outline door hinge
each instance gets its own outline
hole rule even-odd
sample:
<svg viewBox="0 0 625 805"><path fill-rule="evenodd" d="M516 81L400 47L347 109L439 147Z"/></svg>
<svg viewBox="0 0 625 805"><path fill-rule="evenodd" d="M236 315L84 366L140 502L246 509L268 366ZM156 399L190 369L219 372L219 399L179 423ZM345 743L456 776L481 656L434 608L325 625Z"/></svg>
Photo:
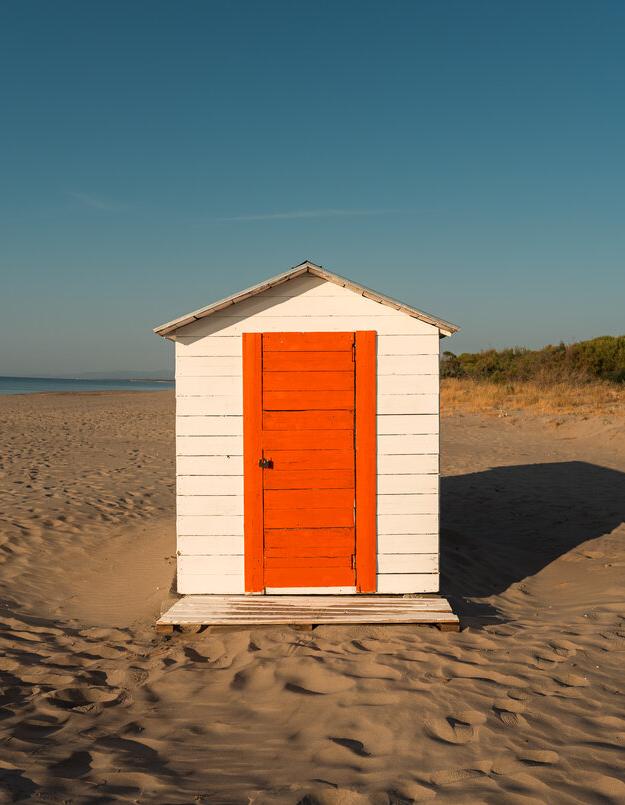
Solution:
<svg viewBox="0 0 625 805"><path fill-rule="evenodd" d="M354 570L356 565L355 564L355 556L353 553L351 556L351 569Z"/></svg>
<svg viewBox="0 0 625 805"><path fill-rule="evenodd" d="M352 344L352 362L355 362L355 359L356 345L354 341Z"/></svg>

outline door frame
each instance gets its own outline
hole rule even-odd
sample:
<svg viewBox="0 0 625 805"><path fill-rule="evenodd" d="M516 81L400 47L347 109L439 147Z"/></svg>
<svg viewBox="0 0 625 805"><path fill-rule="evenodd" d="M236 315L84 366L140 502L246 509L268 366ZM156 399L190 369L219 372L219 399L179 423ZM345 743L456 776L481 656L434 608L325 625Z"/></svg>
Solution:
<svg viewBox="0 0 625 805"><path fill-rule="evenodd" d="M360 593L376 592L377 545L377 451L376 426L377 402L376 331L355 331L355 560L356 590ZM257 464L262 455L262 333L243 333L242 338L244 517L244 561L245 593L260 593L265 591L264 569L263 469Z"/></svg>

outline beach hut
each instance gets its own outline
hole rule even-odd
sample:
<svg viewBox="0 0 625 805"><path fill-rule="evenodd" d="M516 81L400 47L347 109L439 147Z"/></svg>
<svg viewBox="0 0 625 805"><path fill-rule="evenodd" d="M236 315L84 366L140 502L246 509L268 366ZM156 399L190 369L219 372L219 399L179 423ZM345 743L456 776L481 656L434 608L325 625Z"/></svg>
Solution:
<svg viewBox="0 0 625 805"><path fill-rule="evenodd" d="M439 591L439 340L456 332L456 326L305 261L282 274L155 328L155 332L176 344L177 591L186 596L161 623L210 622L209 608L271 616L289 606L319 609L333 606L359 613L366 603L365 620L399 595L403 611L409 606L451 612L443 598L421 596ZM293 610L282 618L294 623Z"/></svg>

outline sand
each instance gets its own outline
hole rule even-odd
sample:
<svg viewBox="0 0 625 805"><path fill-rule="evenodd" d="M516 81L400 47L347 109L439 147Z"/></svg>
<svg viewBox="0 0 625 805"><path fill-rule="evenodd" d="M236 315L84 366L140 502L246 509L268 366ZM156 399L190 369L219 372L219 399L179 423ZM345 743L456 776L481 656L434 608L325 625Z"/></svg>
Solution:
<svg viewBox="0 0 625 805"><path fill-rule="evenodd" d="M487 803L625 803L625 440L622 424L609 418L564 418L452 416L443 420L443 584L465 623L461 634L440 633L429 627L318 627L312 634L281 627L156 637L151 623L168 601L174 572L172 395L161 392L48 395L0 398L0 640L0 801L191 803L300 803L308 805L350 805L418 802Z"/></svg>

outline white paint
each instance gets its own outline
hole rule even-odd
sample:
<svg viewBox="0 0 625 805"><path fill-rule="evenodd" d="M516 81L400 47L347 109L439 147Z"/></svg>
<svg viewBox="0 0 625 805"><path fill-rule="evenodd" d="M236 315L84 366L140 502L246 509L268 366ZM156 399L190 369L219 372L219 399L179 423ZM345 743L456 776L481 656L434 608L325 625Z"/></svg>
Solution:
<svg viewBox="0 0 625 805"><path fill-rule="evenodd" d="M191 555L244 555L244 540L243 536L223 535L212 535L208 536L190 535L179 535L177 541L177 550L180 554Z"/></svg>
<svg viewBox="0 0 625 805"><path fill-rule="evenodd" d="M390 374L386 375L378 376L377 388L378 396L391 395L437 395L439 380L438 375L430 374L425 375L407 374Z"/></svg>
<svg viewBox="0 0 625 805"><path fill-rule="evenodd" d="M177 436L220 436L225 435L238 436L242 435L243 429L242 416L236 416L218 415L214 416L199 415L195 416L178 416L176 420L176 432Z"/></svg>
<svg viewBox="0 0 625 805"><path fill-rule="evenodd" d="M243 456L178 456L176 460L177 470L178 476L183 475L205 476L222 475L228 475L243 476Z"/></svg>
<svg viewBox="0 0 625 805"><path fill-rule="evenodd" d="M386 395L378 392L377 401L377 411L379 415L394 414L438 414L439 410L439 401L438 394L390 394Z"/></svg>
<svg viewBox="0 0 625 805"><path fill-rule="evenodd" d="M377 436L386 435L425 434L438 434L439 430L439 418L438 414L424 414L422 415L401 414L397 415L377 415Z"/></svg>
<svg viewBox="0 0 625 805"><path fill-rule="evenodd" d="M378 435L377 441L378 447L378 455L395 455L416 454L420 455L438 453L438 443L439 439L438 434L406 434L402 435Z"/></svg>
<svg viewBox="0 0 625 805"><path fill-rule="evenodd" d="M229 515L218 516L204 515L183 515L177 517L177 533L180 535L194 535L198 536L221 535L227 536L228 535L241 536L243 533L243 516Z"/></svg>
<svg viewBox="0 0 625 805"><path fill-rule="evenodd" d="M195 495L243 495L244 487L243 476L223 475L211 475L207 476L203 475L179 475L177 481L177 490L178 496Z"/></svg>
<svg viewBox="0 0 625 805"><path fill-rule="evenodd" d="M438 333L425 334L419 333L420 334L400 335L378 335L378 356L392 355L399 356L406 356L429 355L439 356L439 343L440 339Z"/></svg>
<svg viewBox="0 0 625 805"><path fill-rule="evenodd" d="M407 474L409 475L432 474L438 474L439 464L438 455L433 454L421 455L409 454L411 455L379 455L377 463L378 465L378 476L383 475Z"/></svg>
<svg viewBox="0 0 625 805"><path fill-rule="evenodd" d="M438 532L438 514L377 514L378 534L429 534Z"/></svg>
<svg viewBox="0 0 625 805"><path fill-rule="evenodd" d="M437 474L426 475L410 474L398 475L379 475L377 481L377 490L379 495L423 494L434 493L438 493L439 489L439 480Z"/></svg>
<svg viewBox="0 0 625 805"><path fill-rule="evenodd" d="M380 594L399 594L432 592L437 592L439 588L439 576L436 572L429 574L377 574L377 592Z"/></svg>
<svg viewBox="0 0 625 805"><path fill-rule="evenodd" d="M377 510L379 515L398 514L438 514L438 493L432 493L430 494L378 494L377 499Z"/></svg>
<svg viewBox="0 0 625 805"><path fill-rule="evenodd" d="M357 587L344 586L342 587L338 586L336 587L287 587L281 588L265 587L266 594L283 595L349 595L357 593Z"/></svg>
<svg viewBox="0 0 625 805"><path fill-rule="evenodd" d="M182 555L178 557L178 571L181 576L202 574L221 575L232 575L241 576L243 573L244 563L244 559L243 555Z"/></svg>
<svg viewBox="0 0 625 805"><path fill-rule="evenodd" d="M378 352L377 366L378 376L397 375L403 376L406 375L439 375L439 358L438 354L415 354L411 353L406 355L382 355Z"/></svg>
<svg viewBox="0 0 625 805"><path fill-rule="evenodd" d="M378 515L379 593L428 592L438 588L436 567L422 564L438 557L438 403L439 334L434 326L317 277L305 275L183 327L176 332L178 518L179 592L243 593L243 509L242 332L321 332L367 330L377 331L378 366L377 389L378 413ZM293 588L293 594L356 592L349 588ZM227 566L219 557L231 557L227 573L214 571Z"/></svg>
<svg viewBox="0 0 625 805"><path fill-rule="evenodd" d="M425 534L421 535L409 534L379 534L377 542L377 549L379 554L430 553L434 553L438 554L439 546L439 541L438 534Z"/></svg>
<svg viewBox="0 0 625 805"><path fill-rule="evenodd" d="M426 553L414 554L386 554L378 553L377 562L378 568L378 573L400 574L415 573L438 573L438 553L424 554Z"/></svg>
<svg viewBox="0 0 625 805"><path fill-rule="evenodd" d="M177 513L179 516L214 515L214 516L235 515L243 516L244 508L243 499L243 495L177 495Z"/></svg>
<svg viewBox="0 0 625 805"><path fill-rule="evenodd" d="M181 456L243 456L243 439L242 435L237 435L223 436L219 435L201 436L184 436L178 435L176 439L176 455ZM391 439L398 437L386 437Z"/></svg>

